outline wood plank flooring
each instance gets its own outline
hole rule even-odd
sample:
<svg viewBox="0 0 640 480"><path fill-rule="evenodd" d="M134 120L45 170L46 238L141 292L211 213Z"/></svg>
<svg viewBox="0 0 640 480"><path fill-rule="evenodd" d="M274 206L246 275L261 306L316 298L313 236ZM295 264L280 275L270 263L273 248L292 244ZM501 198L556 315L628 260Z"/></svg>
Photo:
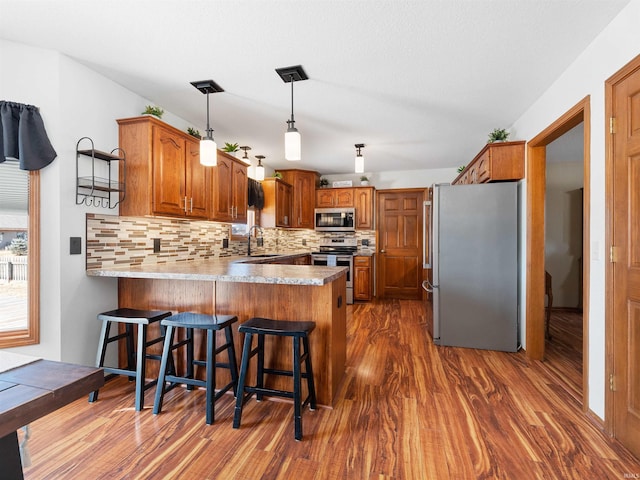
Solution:
<svg viewBox="0 0 640 480"><path fill-rule="evenodd" d="M101 390L98 402L90 405L85 398L33 423L30 444L33 465L25 469L26 479L293 479L299 480L356 479L619 479L640 477L640 461L605 435L582 414L579 401L558 383L558 376L542 362L530 362L523 353L507 353L433 346L426 329L427 316L422 302L388 300L356 305L348 309L348 344L346 376L335 408L303 412L304 439L298 443L293 438L292 405L283 401L248 402L239 431L232 428L233 396L225 395L217 404L215 425L207 426L204 421L204 392L175 389L167 394L162 414L152 415L153 389L147 393L145 411L134 412L133 385L124 379L114 380Z"/></svg>

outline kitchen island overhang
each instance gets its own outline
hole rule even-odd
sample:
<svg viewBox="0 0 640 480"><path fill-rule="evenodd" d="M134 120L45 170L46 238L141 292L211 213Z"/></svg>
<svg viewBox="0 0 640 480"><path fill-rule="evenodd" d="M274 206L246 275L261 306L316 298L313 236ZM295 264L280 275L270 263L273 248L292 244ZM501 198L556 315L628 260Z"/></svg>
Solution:
<svg viewBox="0 0 640 480"><path fill-rule="evenodd" d="M238 316L239 321L234 327L234 339L237 357L241 351L242 338L237 331L238 326L253 316L293 321L302 320L315 321L316 328L310 337L310 344L318 401L322 405L331 407L345 372L346 352L346 268L255 263L248 263L245 256L149 265L119 266L88 269L87 276L118 278L118 308L164 309L176 312L187 311L209 314L230 314ZM290 369L292 364L290 344L276 340L267 347L265 362L275 368ZM268 380L273 388L287 389L289 379L276 377ZM219 386L228 380L226 371L217 372ZM147 369L150 379L157 374L157 366L152 362ZM204 340L196 333L197 352L204 347ZM250 370L248 378L255 378Z"/></svg>

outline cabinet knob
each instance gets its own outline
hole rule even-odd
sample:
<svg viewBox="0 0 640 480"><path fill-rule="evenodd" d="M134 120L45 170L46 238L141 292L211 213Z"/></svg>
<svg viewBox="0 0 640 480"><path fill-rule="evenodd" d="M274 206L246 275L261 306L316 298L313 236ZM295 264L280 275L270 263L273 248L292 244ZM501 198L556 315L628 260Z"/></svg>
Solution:
<svg viewBox="0 0 640 480"><path fill-rule="evenodd" d="M385 251L386 250L382 249L381 248L380 253L385 253Z"/></svg>

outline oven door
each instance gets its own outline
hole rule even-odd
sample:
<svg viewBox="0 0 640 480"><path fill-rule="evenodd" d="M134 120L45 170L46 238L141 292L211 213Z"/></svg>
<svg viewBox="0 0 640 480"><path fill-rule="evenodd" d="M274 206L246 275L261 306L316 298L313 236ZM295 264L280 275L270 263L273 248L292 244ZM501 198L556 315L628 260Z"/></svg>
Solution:
<svg viewBox="0 0 640 480"><path fill-rule="evenodd" d="M328 266L330 262L333 267L333 261L329 262L330 257L335 257L335 266L343 267L347 267L346 278L347 304L353 304L353 285L352 281L353 273L353 255L338 255L316 254L312 254L312 265Z"/></svg>

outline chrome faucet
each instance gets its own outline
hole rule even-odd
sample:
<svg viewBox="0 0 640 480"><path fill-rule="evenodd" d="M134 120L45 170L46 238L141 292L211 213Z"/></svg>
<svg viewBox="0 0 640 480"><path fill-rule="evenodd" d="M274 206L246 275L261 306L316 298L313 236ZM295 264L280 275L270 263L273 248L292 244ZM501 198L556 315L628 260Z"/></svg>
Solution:
<svg viewBox="0 0 640 480"><path fill-rule="evenodd" d="M248 240L248 244L247 255L250 256L251 254L251 234L253 229L257 229L260 233L260 237L256 240L258 240L258 246L262 246L263 242L263 229L258 225L255 225L251 226L247 234Z"/></svg>

